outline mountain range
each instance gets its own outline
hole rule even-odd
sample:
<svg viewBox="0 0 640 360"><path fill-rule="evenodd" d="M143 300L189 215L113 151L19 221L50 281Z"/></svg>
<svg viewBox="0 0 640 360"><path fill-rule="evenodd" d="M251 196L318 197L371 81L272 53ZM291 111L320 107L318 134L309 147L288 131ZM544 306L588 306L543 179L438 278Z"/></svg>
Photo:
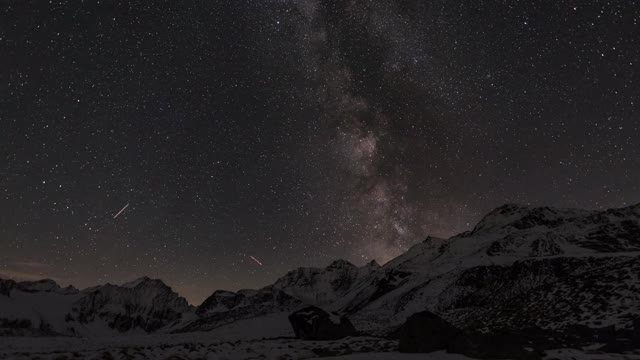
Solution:
<svg viewBox="0 0 640 360"><path fill-rule="evenodd" d="M310 304L347 316L360 332L376 335L391 335L412 314L425 310L432 311L460 328L482 331L504 330L518 332L533 327L557 331L570 326L632 328L640 319L640 205L602 211L532 207L509 204L499 207L488 214L470 231L445 239L430 237L382 266L374 261L359 267L344 260L336 260L325 268L299 268L289 272L272 284L261 289L232 291L217 290L197 307L189 305L187 301L160 280L145 277L122 285L107 284L81 290L71 287L62 288L52 280L21 282L0 279L0 334L34 336L61 335L89 337L125 333L175 333L210 330L236 321L282 312L291 312Z"/></svg>

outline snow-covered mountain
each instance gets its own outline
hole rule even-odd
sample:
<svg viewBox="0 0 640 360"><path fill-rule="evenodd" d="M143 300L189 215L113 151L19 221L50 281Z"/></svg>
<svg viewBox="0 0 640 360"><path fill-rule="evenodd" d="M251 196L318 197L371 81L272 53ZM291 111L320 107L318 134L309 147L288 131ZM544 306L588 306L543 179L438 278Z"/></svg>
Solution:
<svg viewBox="0 0 640 360"><path fill-rule="evenodd" d="M181 319L182 314L192 310L186 300L174 292L160 280L154 280L145 277L121 286L108 284L90 288L80 291L72 287L62 288L52 280L43 280L36 282L17 282L10 280L0 280L0 326L5 334L44 335L50 334L79 335L84 336L113 334L127 331L148 332L157 330Z"/></svg>
<svg viewBox="0 0 640 360"><path fill-rule="evenodd" d="M93 323L97 321L105 322L109 328L114 329L120 332L139 329L148 332L155 331L181 319L183 313L189 312L191 308L185 299L181 297L160 280L144 277L120 286L108 284L88 289L82 292L84 296L73 304L69 318L81 324Z"/></svg>
<svg viewBox="0 0 640 360"><path fill-rule="evenodd" d="M242 290L237 293L217 290L196 309L197 318L183 326L173 328L171 332L208 331L227 324L240 320L253 318L269 314L278 313L288 313L300 307L303 302L278 289L269 286L257 291L253 290Z"/></svg>
<svg viewBox="0 0 640 360"><path fill-rule="evenodd" d="M0 335L47 335L64 332L66 326L65 317L74 302L80 299L81 295L77 289L71 287L62 288L52 280L18 282L0 279Z"/></svg>
<svg viewBox="0 0 640 360"><path fill-rule="evenodd" d="M493 211L483 218L473 230L447 239L429 238L388 263L338 301L337 307L350 316L360 329L383 331L400 324L411 314L426 309L434 311L461 327L483 327L517 329L532 326L554 328L570 324L601 326L612 324L630 326L632 319L640 314L640 284L637 269L640 265L640 206L600 211L542 208L506 205Z"/></svg>
<svg viewBox="0 0 640 360"><path fill-rule="evenodd" d="M336 260L325 268L311 268L307 267L299 268L288 273L273 284L273 288L281 290L294 297L306 303L322 306L330 305L342 297L361 281L369 276L380 267L374 260L364 266L358 267L345 260Z"/></svg>
<svg viewBox="0 0 640 360"><path fill-rule="evenodd" d="M325 268L299 268L289 272L271 285L259 290L241 290L237 292L217 290L200 305L196 311L198 318L183 327L172 330L177 332L198 331L207 331L231 322L272 313L285 312L291 312L309 304L329 307L361 281L369 277L379 266L374 260L360 268L344 260L336 260Z"/></svg>
<svg viewBox="0 0 640 360"><path fill-rule="evenodd" d="M79 291L73 288L61 288L51 280L18 283L6 280L0 281L0 326L5 333L90 335L112 332L175 332L208 331L232 322L278 313L289 313L307 305L315 305L348 316L358 330L378 334L389 334L414 313L428 309L460 327L469 329L518 331L532 327L556 331L568 326L603 327L609 325L627 329L640 317L640 205L602 211L593 211L504 205L487 214L472 230L447 239L429 238L382 266L374 262L358 267L344 260L335 261L325 268L300 268L289 272L273 284L259 290L216 291L195 309L159 280L144 278L119 286L105 285Z"/></svg>

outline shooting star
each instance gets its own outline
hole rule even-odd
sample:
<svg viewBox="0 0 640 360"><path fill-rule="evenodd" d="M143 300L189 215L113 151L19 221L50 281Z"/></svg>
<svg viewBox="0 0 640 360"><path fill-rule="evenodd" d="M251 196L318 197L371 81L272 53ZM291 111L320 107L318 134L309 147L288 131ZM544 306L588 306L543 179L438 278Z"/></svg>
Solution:
<svg viewBox="0 0 640 360"><path fill-rule="evenodd" d="M118 213L114 215L113 219L117 218L120 214L124 212L124 211L129 205L129 203L127 203Z"/></svg>
<svg viewBox="0 0 640 360"><path fill-rule="evenodd" d="M250 255L249 256L250 258L259 265L262 266L264 265L258 260L254 257Z"/></svg>

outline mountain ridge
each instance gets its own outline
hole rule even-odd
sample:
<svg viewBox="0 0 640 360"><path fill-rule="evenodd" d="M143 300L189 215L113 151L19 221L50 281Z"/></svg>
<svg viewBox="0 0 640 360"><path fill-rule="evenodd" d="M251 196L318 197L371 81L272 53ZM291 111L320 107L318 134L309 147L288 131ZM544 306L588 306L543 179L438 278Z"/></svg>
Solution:
<svg viewBox="0 0 640 360"><path fill-rule="evenodd" d="M198 306L193 306L159 279L143 277L118 285L106 284L79 290L72 287L62 288L53 280L22 282L0 279L0 308L14 308L14 314L0 313L0 328L4 327L3 333L89 335L124 332L172 332L207 331L231 322L278 312L291 312L305 305L314 305L349 316L360 330L376 334L388 334L413 313L427 309L436 312L461 328L502 328L517 330L526 324L555 329L570 325L601 326L615 324L624 327L640 318L640 306L632 301L640 295L640 281L632 270L640 268L640 204L615 209L599 210L562 209L505 204L486 214L473 229L446 239L428 237L381 266L375 260L359 267L341 258L324 267L301 267L290 271L262 289L233 291L216 290ZM30 302L32 310L50 304L57 313L42 312L35 314L20 304Z"/></svg>

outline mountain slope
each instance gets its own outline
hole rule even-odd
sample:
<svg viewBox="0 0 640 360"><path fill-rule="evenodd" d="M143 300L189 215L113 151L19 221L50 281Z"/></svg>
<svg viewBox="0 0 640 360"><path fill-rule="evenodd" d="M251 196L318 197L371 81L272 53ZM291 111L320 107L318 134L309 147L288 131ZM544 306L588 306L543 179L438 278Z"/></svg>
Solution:
<svg viewBox="0 0 640 360"><path fill-rule="evenodd" d="M640 206L602 211L521 207L513 205L505 205L493 211L483 218L473 230L445 240L429 238L388 263L339 301L339 308L352 317L360 328L376 331L387 331L391 327L399 325L412 313L427 309L437 312L460 326L471 327L479 321L491 327L518 328L516 317L526 320L528 325L556 327L572 323L595 326L614 322L626 327L639 312L638 306L630 306L629 302L640 297L640 289L629 284L634 274L624 273L625 268L633 269L638 266L640 251ZM610 300L621 303L600 311L596 304L603 301L600 291L612 292ZM559 311L558 305L566 309L554 318L546 314L552 311ZM540 310L526 312L518 309L534 309ZM588 304L580 303L579 299L592 302ZM584 309L581 315L576 309Z"/></svg>
<svg viewBox="0 0 640 360"><path fill-rule="evenodd" d="M288 273L273 284L274 288L279 289L300 300L303 302L320 306L329 305L346 294L354 286L377 270L379 266L374 260L362 267L358 267L345 260L336 260L324 269L320 268L299 268Z"/></svg>
<svg viewBox="0 0 640 360"><path fill-rule="evenodd" d="M78 290L70 287L62 288L52 280L47 279L35 282L16 282L12 280L0 280L0 335L48 335L66 332L66 324L65 317L74 302L80 299L81 295Z"/></svg>
<svg viewBox="0 0 640 360"><path fill-rule="evenodd" d="M83 291L83 297L74 303L69 318L83 324L91 323L100 320L106 322L109 328L122 332L134 329L140 329L148 332L152 332L181 319L183 313L188 312L191 308L185 299L181 297L160 280L144 277L120 286L108 284Z"/></svg>
<svg viewBox="0 0 640 360"><path fill-rule="evenodd" d="M288 313L300 307L303 303L299 300L278 289L269 286L257 291L249 291L236 293L227 291L217 291L203 302L196 310L197 317L192 321L173 329L172 332L209 331L221 326L241 320L253 318L269 314L281 313L282 312Z"/></svg>

